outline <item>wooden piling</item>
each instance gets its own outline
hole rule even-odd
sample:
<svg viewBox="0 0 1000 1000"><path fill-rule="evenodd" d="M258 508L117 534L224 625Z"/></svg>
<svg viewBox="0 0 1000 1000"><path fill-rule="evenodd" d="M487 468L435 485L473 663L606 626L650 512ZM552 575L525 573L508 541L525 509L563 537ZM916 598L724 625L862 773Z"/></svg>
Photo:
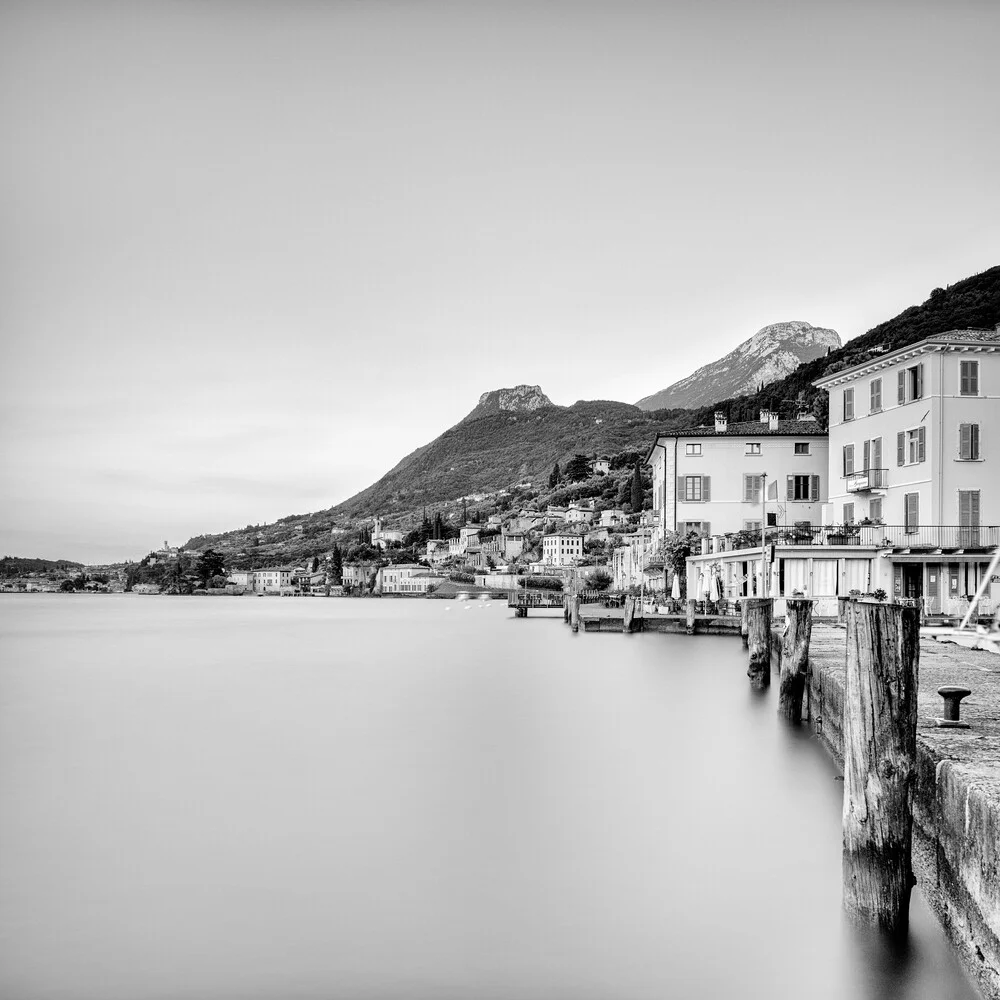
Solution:
<svg viewBox="0 0 1000 1000"><path fill-rule="evenodd" d="M695 599L689 599L686 604L686 631L689 636L695 634L695 625L696 603Z"/></svg>
<svg viewBox="0 0 1000 1000"><path fill-rule="evenodd" d="M571 611L570 612L570 619L571 627L573 632L578 632L580 623L580 613L581 599L579 595L575 595L570 598Z"/></svg>
<svg viewBox="0 0 1000 1000"><path fill-rule="evenodd" d="M919 609L853 600L847 604L847 659L844 716L843 901L850 918L860 924L878 927L896 937L907 931L910 891L914 881L911 864L912 806L915 782L917 695L919 659Z"/></svg>
<svg viewBox="0 0 1000 1000"><path fill-rule="evenodd" d="M628 633L632 630L632 626L635 610L635 598L631 597L627 597L624 602L623 613L622 631Z"/></svg>
<svg viewBox="0 0 1000 1000"><path fill-rule="evenodd" d="M571 615L570 608L571 598L567 595L563 595L563 609L564 623L569 623Z"/></svg>
<svg viewBox="0 0 1000 1000"><path fill-rule="evenodd" d="M786 603L786 621L780 657L779 699L778 712L793 722L801 722L803 693L807 674L812 621L812 601L805 598L787 598Z"/></svg>
<svg viewBox="0 0 1000 1000"><path fill-rule="evenodd" d="M740 611L741 619L740 628L742 643L745 649L749 647L747 616L747 598L740 598Z"/></svg>
<svg viewBox="0 0 1000 1000"><path fill-rule="evenodd" d="M750 678L752 688L762 690L770 686L771 658L771 624L773 608L773 599L769 598L746 598L748 633L749 663L747 673Z"/></svg>

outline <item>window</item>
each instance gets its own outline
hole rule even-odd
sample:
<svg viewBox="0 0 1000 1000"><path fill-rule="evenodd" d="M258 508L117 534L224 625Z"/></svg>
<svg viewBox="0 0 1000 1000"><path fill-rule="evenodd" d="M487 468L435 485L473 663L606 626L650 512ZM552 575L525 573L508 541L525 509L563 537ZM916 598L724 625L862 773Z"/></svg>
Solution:
<svg viewBox="0 0 1000 1000"><path fill-rule="evenodd" d="M685 447L685 452L686 456L702 456L702 447L701 443L688 443Z"/></svg>
<svg viewBox="0 0 1000 1000"><path fill-rule="evenodd" d="M854 419L854 389L850 388L843 391L843 420L846 422Z"/></svg>
<svg viewBox="0 0 1000 1000"><path fill-rule="evenodd" d="M843 505L843 524L850 524L854 522L854 503L848 503Z"/></svg>
<svg viewBox="0 0 1000 1000"><path fill-rule="evenodd" d="M980 457L980 424L961 424L959 428L959 459L965 461L978 461Z"/></svg>
<svg viewBox="0 0 1000 1000"><path fill-rule="evenodd" d="M777 526L777 512L768 512L766 515L767 526L772 527Z"/></svg>
<svg viewBox="0 0 1000 1000"><path fill-rule="evenodd" d="M702 476L685 476L685 482L684 497L685 501L694 502L700 502L702 499Z"/></svg>
<svg viewBox="0 0 1000 1000"><path fill-rule="evenodd" d="M843 469L845 477L854 473L854 444L843 445Z"/></svg>
<svg viewBox="0 0 1000 1000"><path fill-rule="evenodd" d="M683 533L688 533L693 532L699 535L707 534L709 530L709 522L695 521L689 521L687 522L681 522L681 528Z"/></svg>
<svg viewBox="0 0 1000 1000"><path fill-rule="evenodd" d="M897 377L897 400L900 405L922 398L923 394L923 365L917 365L899 371Z"/></svg>
<svg viewBox="0 0 1000 1000"><path fill-rule="evenodd" d="M743 520L743 530L747 531L756 532L761 531L762 523L760 520Z"/></svg>
<svg viewBox="0 0 1000 1000"><path fill-rule="evenodd" d="M882 411L882 378L875 378L870 383L870 412L875 413Z"/></svg>
<svg viewBox="0 0 1000 1000"><path fill-rule="evenodd" d="M882 498L872 498L869 503L869 518L874 522L880 522L882 519Z"/></svg>
<svg viewBox="0 0 1000 1000"><path fill-rule="evenodd" d="M980 523L980 490L972 491L959 491L959 524L963 527L978 527Z"/></svg>
<svg viewBox="0 0 1000 1000"><path fill-rule="evenodd" d="M743 478L744 487L743 496L743 502L748 503L757 504L761 503L762 484L763 476L756 474L745 474Z"/></svg>
<svg viewBox="0 0 1000 1000"><path fill-rule="evenodd" d="M810 455L810 442L794 442L794 455Z"/></svg>
<svg viewBox="0 0 1000 1000"><path fill-rule="evenodd" d="M919 526L919 493L910 493L904 495L904 518L905 532L912 533L917 531Z"/></svg>
<svg viewBox="0 0 1000 1000"><path fill-rule="evenodd" d="M960 394L975 396L979 395L979 361L960 361Z"/></svg>
<svg viewBox="0 0 1000 1000"><path fill-rule="evenodd" d="M819 475L787 475L786 486L786 499L790 501L811 501L819 499Z"/></svg>
<svg viewBox="0 0 1000 1000"><path fill-rule="evenodd" d="M761 444L758 442L748 442L746 445L746 449L745 454L750 455L761 455Z"/></svg>
<svg viewBox="0 0 1000 1000"><path fill-rule="evenodd" d="M925 446L926 436L924 426L912 430L899 432L897 436L897 465L900 466L920 463L925 460Z"/></svg>

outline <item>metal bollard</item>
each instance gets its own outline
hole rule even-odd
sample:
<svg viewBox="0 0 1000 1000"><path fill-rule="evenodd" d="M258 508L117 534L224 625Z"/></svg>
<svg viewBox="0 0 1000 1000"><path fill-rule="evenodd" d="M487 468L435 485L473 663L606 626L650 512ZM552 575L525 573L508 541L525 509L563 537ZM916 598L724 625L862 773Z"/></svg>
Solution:
<svg viewBox="0 0 1000 1000"><path fill-rule="evenodd" d="M970 689L957 686L943 686L937 690L944 700L944 715L934 719L935 724L942 728L970 728L969 724L960 720L960 704L963 698L972 693Z"/></svg>

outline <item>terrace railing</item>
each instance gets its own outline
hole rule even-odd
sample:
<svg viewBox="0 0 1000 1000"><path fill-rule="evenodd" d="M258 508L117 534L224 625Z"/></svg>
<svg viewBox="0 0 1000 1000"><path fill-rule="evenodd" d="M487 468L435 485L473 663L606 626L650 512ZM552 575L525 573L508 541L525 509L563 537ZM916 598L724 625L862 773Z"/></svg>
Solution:
<svg viewBox="0 0 1000 1000"><path fill-rule="evenodd" d="M870 468L851 473L844 477L847 492L856 493L888 488L888 470L883 468Z"/></svg>
<svg viewBox="0 0 1000 1000"><path fill-rule="evenodd" d="M974 550L991 551L1000 544L1000 526L927 525L923 526L871 524L854 524L820 527L791 526L766 528L763 532L746 530L722 537L722 546L715 551L731 551L760 548L762 541L782 547L812 545L873 547L878 548L934 550Z"/></svg>

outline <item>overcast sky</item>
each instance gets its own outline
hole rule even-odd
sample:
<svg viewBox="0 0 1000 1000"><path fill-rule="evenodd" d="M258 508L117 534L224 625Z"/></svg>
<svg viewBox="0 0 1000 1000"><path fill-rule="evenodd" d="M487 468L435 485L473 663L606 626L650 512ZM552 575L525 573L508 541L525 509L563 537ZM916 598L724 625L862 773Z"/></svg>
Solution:
<svg viewBox="0 0 1000 1000"><path fill-rule="evenodd" d="M97 560L139 558L154 545L331 506L370 484L402 457L462 418L486 390L528 381L564 405L585 397L636 401L727 352L766 323L797 319L855 336L943 286L1000 262L996 48L1000 5L993 2L585 3L425 2L5 4L0 8L0 332L2 339L0 554Z"/></svg>

